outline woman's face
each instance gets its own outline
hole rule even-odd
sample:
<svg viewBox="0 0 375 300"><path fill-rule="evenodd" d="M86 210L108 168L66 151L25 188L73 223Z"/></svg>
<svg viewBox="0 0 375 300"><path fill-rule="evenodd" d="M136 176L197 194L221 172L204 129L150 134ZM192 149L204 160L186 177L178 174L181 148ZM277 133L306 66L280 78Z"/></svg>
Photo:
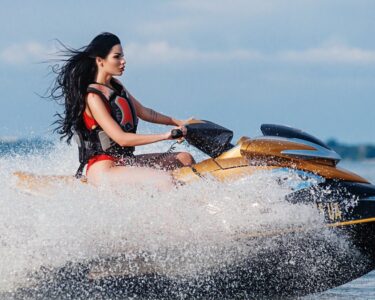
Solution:
<svg viewBox="0 0 375 300"><path fill-rule="evenodd" d="M117 76L122 75L125 69L125 66L126 62L124 57L123 52L122 46L119 44L114 46L113 46L111 50L105 59L100 59L99 64L99 65L103 71L109 74Z"/></svg>

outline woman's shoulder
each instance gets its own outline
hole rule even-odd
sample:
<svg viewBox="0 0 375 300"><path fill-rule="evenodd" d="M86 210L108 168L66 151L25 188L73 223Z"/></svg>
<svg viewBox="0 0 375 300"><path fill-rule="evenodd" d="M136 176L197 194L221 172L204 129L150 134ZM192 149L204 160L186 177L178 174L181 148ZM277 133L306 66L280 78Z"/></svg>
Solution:
<svg viewBox="0 0 375 300"><path fill-rule="evenodd" d="M100 108L104 103L104 105L108 112L109 110L110 112L110 107L108 101L102 97L102 95L92 92L86 94L86 105L88 105L89 109L92 109L94 107Z"/></svg>
<svg viewBox="0 0 375 300"><path fill-rule="evenodd" d="M93 91L88 91L86 95L86 99L102 99L101 95Z"/></svg>
<svg viewBox="0 0 375 300"><path fill-rule="evenodd" d="M99 101L102 102L107 102L102 98L104 98L103 96L95 92L92 91L90 92L91 91L87 92L85 99L86 100L86 104L92 105L97 102Z"/></svg>

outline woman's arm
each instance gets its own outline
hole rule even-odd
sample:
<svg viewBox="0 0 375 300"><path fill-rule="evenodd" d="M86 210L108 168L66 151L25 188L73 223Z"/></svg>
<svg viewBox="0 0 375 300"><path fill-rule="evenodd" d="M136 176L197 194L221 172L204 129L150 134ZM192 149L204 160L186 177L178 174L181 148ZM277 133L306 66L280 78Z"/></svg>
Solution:
<svg viewBox="0 0 375 300"><path fill-rule="evenodd" d="M176 126L182 126L185 122L186 121L176 119L162 114L144 106L133 96L127 91L127 93L134 104L137 112L137 116L143 120L146 121L153 123L160 124Z"/></svg>
<svg viewBox="0 0 375 300"><path fill-rule="evenodd" d="M90 111L93 117L97 122L102 129L106 132L111 139L121 146L136 146L148 144L153 143L159 141L171 139L171 133L169 132L161 134L149 134L145 135L141 134L128 133L124 132L121 128L112 117L105 106L101 98L97 95L93 93L89 93L87 97L87 103Z"/></svg>

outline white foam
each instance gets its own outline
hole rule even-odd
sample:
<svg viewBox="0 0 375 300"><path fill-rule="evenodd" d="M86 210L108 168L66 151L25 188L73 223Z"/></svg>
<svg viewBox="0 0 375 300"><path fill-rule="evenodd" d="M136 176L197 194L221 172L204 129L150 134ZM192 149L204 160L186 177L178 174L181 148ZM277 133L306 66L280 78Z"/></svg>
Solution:
<svg viewBox="0 0 375 300"><path fill-rule="evenodd" d="M0 158L0 188L2 192L0 200L0 286L2 291L10 290L30 283L32 273L44 268L57 268L69 262L89 261L102 257L114 257L122 254L133 255L145 255L157 265L158 271L170 276L187 276L240 260L251 251L257 251L257 244L245 242L252 236L296 228L307 228L323 226L322 218L313 206L288 204L283 199L284 195L290 191L285 187L279 186L269 174L262 173L233 183L221 184L211 180L201 181L162 193L150 188L127 186L115 191L85 185L78 182L71 185L57 184L48 198L22 193L15 188L15 178L11 176L14 171L25 171L41 174L73 175L78 165L76 147L57 142L52 150L46 153L41 152L26 156L6 156ZM148 152L159 152L167 150L170 142L143 147L141 151ZM198 161L204 157L197 152L192 153ZM184 149L183 145L176 150Z"/></svg>

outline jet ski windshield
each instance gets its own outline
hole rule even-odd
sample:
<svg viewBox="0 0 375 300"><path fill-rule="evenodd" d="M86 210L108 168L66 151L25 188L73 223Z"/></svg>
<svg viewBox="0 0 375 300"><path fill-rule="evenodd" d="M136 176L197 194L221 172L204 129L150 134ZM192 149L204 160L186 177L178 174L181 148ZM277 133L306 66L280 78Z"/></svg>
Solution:
<svg viewBox="0 0 375 300"><path fill-rule="evenodd" d="M333 150L325 144L325 143L313 136L301 130L293 128L288 126L271 124L262 124L261 126L261 130L264 136L275 136L289 138L294 138L303 140L311 142L321 146L329 150Z"/></svg>
<svg viewBox="0 0 375 300"><path fill-rule="evenodd" d="M213 158L218 156L229 149L233 147L233 146L230 142L233 136L233 132L230 130L209 121L204 120L200 120L186 125L187 131L185 138L187 142L202 151L206 154Z"/></svg>

